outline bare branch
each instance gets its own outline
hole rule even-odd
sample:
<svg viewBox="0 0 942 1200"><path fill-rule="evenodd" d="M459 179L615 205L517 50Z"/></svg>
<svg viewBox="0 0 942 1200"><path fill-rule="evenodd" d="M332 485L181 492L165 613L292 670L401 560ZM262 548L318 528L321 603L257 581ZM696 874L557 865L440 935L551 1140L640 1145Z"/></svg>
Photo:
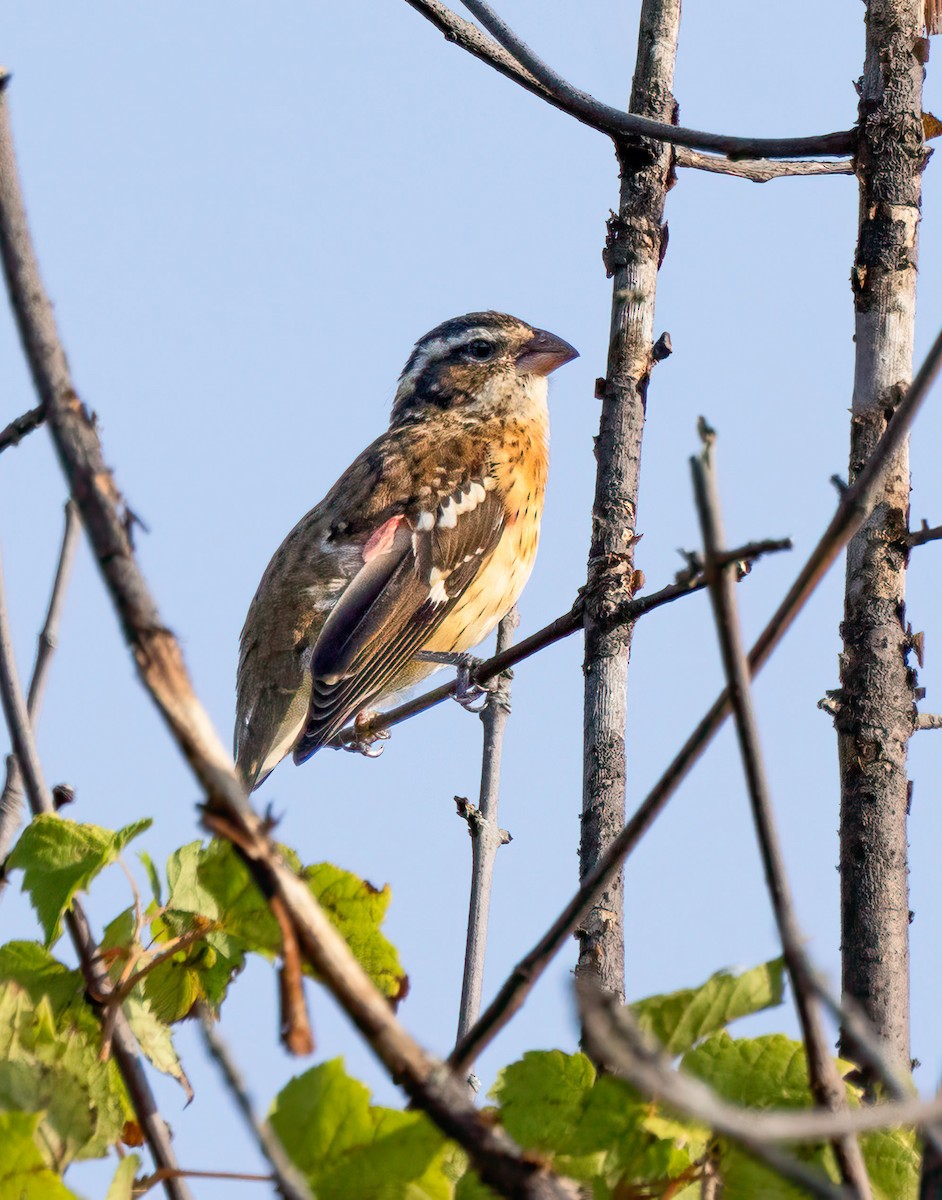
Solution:
<svg viewBox="0 0 942 1200"><path fill-rule="evenodd" d="M452 1050L448 1062L459 1071L489 1043L519 1009L548 964L564 944L593 898L636 846L725 721L730 711L728 690L723 690L587 879L582 884L535 946L520 960L468 1036ZM906 434L942 366L942 335L940 331L872 455L850 488L845 489L833 518L749 653L749 666L753 677L765 665L796 617L852 535L870 513L875 488L888 461Z"/></svg>
<svg viewBox="0 0 942 1200"><path fill-rule="evenodd" d="M284 1200L313 1200L312 1195L303 1177L289 1158L279 1138L268 1122L261 1119L256 1112L239 1069L225 1040L219 1032L216 1021L207 1006L200 1005L198 1014L205 1047L209 1055L219 1068L226 1085L264 1157L272 1167L274 1179Z"/></svg>
<svg viewBox="0 0 942 1200"><path fill-rule="evenodd" d="M65 526L48 608L41 632L27 699L27 710L31 725L35 726L39 713L49 666L56 646L60 618L81 526L74 502L70 500L65 504ZM0 800L0 861L6 858L20 819L23 795L22 780L15 755L11 755L7 758L5 782Z"/></svg>
<svg viewBox="0 0 942 1200"><path fill-rule="evenodd" d="M44 780L25 701L20 688L14 659L2 569L0 563L0 696L15 755L19 763L33 814L55 812L53 800ZM136 1041L122 1012L116 1011L113 1021L113 1054L131 1100L137 1120L150 1149L157 1168L178 1169L167 1127L159 1113L138 1056ZM108 994L110 986L106 970L97 954L96 945L80 902L76 897L65 917L65 923L79 959L89 990L94 994ZM168 1179L165 1189L171 1200L190 1200L190 1192L182 1182Z"/></svg>
<svg viewBox="0 0 942 1200"><path fill-rule="evenodd" d="M463 0L465 6L484 26L497 42L571 114L616 138L644 136L671 144L746 158L776 158L818 155L841 155L851 153L856 145L856 132L851 130L816 136L779 139L750 138L713 134L685 128L623 111L603 104L588 94L572 86L537 56L523 40L515 34L484 0Z"/></svg>
<svg viewBox="0 0 942 1200"><path fill-rule="evenodd" d="M915 730L933 730L942 728L942 714L922 713L917 713L915 720Z"/></svg>
<svg viewBox="0 0 942 1200"><path fill-rule="evenodd" d="M512 671L508 669L497 676L497 684L491 690L481 717L484 728L481 781L478 808L467 807L464 813L472 843L472 873L466 946L457 1035L459 1041L478 1018L482 993L493 870L497 851L508 839L498 825L499 788L504 733L510 709ZM518 611L514 607L499 623L496 644L497 655L510 649L519 619ZM473 1092L477 1090L473 1076L468 1080Z"/></svg>
<svg viewBox="0 0 942 1200"><path fill-rule="evenodd" d="M913 547L920 546L932 541L942 539L942 525L934 527L930 527L927 522L923 519L919 530L910 532L907 539L907 543L909 547Z"/></svg>
<svg viewBox="0 0 942 1200"><path fill-rule="evenodd" d="M848 158L835 161L809 160L802 161L765 159L729 159L703 153L678 145L675 158L676 166L735 176L757 183L765 183L774 179L795 176L844 175L854 174L853 160Z"/></svg>
<svg viewBox="0 0 942 1200"><path fill-rule="evenodd" d="M711 432L705 436L702 455L691 459L695 497L704 543L708 584L766 882L793 992L806 1052L812 1093L819 1105L836 1112L847 1108L846 1091L828 1047L823 1021L791 896L784 859L775 822L752 696L750 673L743 642L735 594L735 584L729 568L717 568L716 560L723 547L723 528L712 453L714 438ZM842 1177L863 1200L873 1195L859 1145L853 1137L836 1138L833 1144Z"/></svg>
<svg viewBox="0 0 942 1200"><path fill-rule="evenodd" d="M12 446L16 446L23 438L42 424L45 418L43 407L38 406L15 419L0 431L0 452Z"/></svg>
<svg viewBox="0 0 942 1200"><path fill-rule="evenodd" d="M914 1097L904 1101L868 1106L836 1112L818 1109L747 1110L728 1103L697 1078L673 1069L665 1052L652 1044L638 1027L629 1007L620 1005L614 1000L584 988L579 991L579 1004L587 1018L586 1026L601 1047L601 1057L642 1092L713 1128L717 1132L732 1139L779 1144L832 1141L836 1137L904 1127L924 1127L942 1117L942 1097L926 1102ZM837 1196L847 1196L847 1191L837 1189Z"/></svg>
<svg viewBox="0 0 942 1200"><path fill-rule="evenodd" d="M486 684L500 673L583 628L584 595L580 595L570 610L509 649L486 660L470 673L472 682ZM604 629L613 629L633 621L671 602L704 589L706 585L702 571L683 574L674 582L653 593L623 601L603 619ZM457 682L453 681L428 691L376 716L359 727L359 735L368 737L412 718L454 696L457 689ZM765 555L792 549L792 541L786 538L751 542L729 552L729 561L744 564L746 568ZM357 732L352 725L345 728L332 743L338 746Z"/></svg>
<svg viewBox="0 0 942 1200"><path fill-rule="evenodd" d="M127 642L131 648L142 681L205 792L204 825L233 842L247 862L264 895L280 897L297 932L301 950L396 1081L443 1132L463 1146L483 1181L504 1195L525 1200L574 1200L574 1189L542 1164L533 1161L477 1111L457 1079L408 1035L303 882L284 863L266 825L250 807L231 760L193 688L178 643L163 623L137 562L122 515L120 494L105 464L98 432L74 390L49 301L38 271L19 186L5 95L0 93L0 250L11 303L37 390L46 408L49 428ZM108 981L95 978L90 984L104 992ZM28 788L32 786L28 766L21 757ZM116 1023L115 1052L122 1023ZM167 1187L183 1187L168 1179Z"/></svg>

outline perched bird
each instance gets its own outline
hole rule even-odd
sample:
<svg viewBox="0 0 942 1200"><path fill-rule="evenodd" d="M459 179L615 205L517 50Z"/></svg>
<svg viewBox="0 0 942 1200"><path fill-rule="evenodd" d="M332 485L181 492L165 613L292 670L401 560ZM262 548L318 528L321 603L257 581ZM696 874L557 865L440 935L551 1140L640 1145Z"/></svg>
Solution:
<svg viewBox="0 0 942 1200"><path fill-rule="evenodd" d="M420 652L457 653L469 650L485 637L517 601L535 560L548 466L547 375L578 355L564 340L500 312L470 313L439 325L417 343L399 379L388 430L364 450L317 506L302 518L275 553L260 582L243 628L238 672L235 756L246 786L256 788L290 750L298 764L333 739L353 717L421 681L437 667L415 656Z"/></svg>

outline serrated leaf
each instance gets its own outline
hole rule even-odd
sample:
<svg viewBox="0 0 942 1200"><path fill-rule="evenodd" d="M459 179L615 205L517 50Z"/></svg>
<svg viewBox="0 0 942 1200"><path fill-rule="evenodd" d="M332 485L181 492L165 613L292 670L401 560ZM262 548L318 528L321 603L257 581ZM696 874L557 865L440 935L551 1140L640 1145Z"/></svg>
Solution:
<svg viewBox="0 0 942 1200"><path fill-rule="evenodd" d="M646 998L629 1006L641 1028L655 1037L671 1055L682 1055L703 1038L724 1028L735 1019L781 1004L783 997L783 960L778 958L737 975L722 970L698 987Z"/></svg>
<svg viewBox="0 0 942 1200"><path fill-rule="evenodd" d="M54 1013L57 1017L70 1008L76 1020L81 1020L83 1012L88 1018L86 1028L92 1030L98 1026L98 1020L85 1001L85 981L80 971L71 969L55 959L47 949L37 942L17 941L0 946L0 983L9 982L19 983L36 1003L45 996L49 1001Z"/></svg>
<svg viewBox="0 0 942 1200"><path fill-rule="evenodd" d="M186 1093L188 1103L193 1099L194 1093L174 1047L170 1027L157 1017L150 1002L137 989L127 998L122 1007L143 1053L156 1069L176 1079Z"/></svg>
<svg viewBox="0 0 942 1200"><path fill-rule="evenodd" d="M521 1060L503 1069L489 1095L500 1105L500 1119L509 1135L529 1150L564 1151L571 1149L569 1140L581 1117L596 1078L596 1071L590 1060L583 1054L566 1054L559 1050L526 1052Z"/></svg>
<svg viewBox="0 0 942 1200"><path fill-rule="evenodd" d="M269 1119L290 1157L307 1178L319 1200L346 1200L353 1195L359 1200L451 1200L454 1186L449 1177L451 1156L442 1136L423 1114L370 1105L368 1088L347 1076L341 1059L334 1059L296 1077L278 1094Z"/></svg>
<svg viewBox="0 0 942 1200"><path fill-rule="evenodd" d="M130 1154L121 1160L110 1185L105 1200L132 1200L133 1193L132 1191L136 1176L141 1164L139 1156L135 1154Z"/></svg>
<svg viewBox="0 0 942 1200"><path fill-rule="evenodd" d="M44 1162L42 1155L34 1140L39 1121L39 1114L17 1112L0 1112L0 1200L79 1200Z"/></svg>
<svg viewBox="0 0 942 1200"><path fill-rule="evenodd" d="M750 1039L734 1039L724 1032L710 1038L684 1056L681 1068L704 1080L722 1096L744 1107L761 1108L792 1108L811 1107L812 1099L808 1079L806 1055L802 1044L778 1033Z"/></svg>
<svg viewBox="0 0 942 1200"><path fill-rule="evenodd" d="M394 1002L403 998L407 992L408 980L396 950L380 930L391 900L391 892L388 886L378 889L351 873L328 863L305 868L303 875L312 893L324 909L329 918L348 943L355 957L377 987Z"/></svg>
<svg viewBox="0 0 942 1200"><path fill-rule="evenodd" d="M86 889L93 878L105 867L114 861L128 842L153 824L150 819L139 820L115 832L92 824L81 824L57 815L44 814L35 817L23 832L8 860L8 867L24 870L23 890L28 893L45 935L47 946L51 946L61 934L61 916L70 906L77 892Z"/></svg>
<svg viewBox="0 0 942 1200"><path fill-rule="evenodd" d="M918 1194L921 1165L921 1150L914 1129L898 1129L864 1135L860 1139L861 1148L874 1193L874 1200L915 1200Z"/></svg>
<svg viewBox="0 0 942 1200"><path fill-rule="evenodd" d="M96 1022L92 1030L85 1021L75 1021L75 1014L68 1006L58 1019L47 996L34 1000L26 988L12 981L0 985L0 1109L43 1114L35 1138L49 1165L61 1170L73 1159L102 1156L118 1140L129 1110L126 1093L113 1062L100 1062L101 1033Z"/></svg>

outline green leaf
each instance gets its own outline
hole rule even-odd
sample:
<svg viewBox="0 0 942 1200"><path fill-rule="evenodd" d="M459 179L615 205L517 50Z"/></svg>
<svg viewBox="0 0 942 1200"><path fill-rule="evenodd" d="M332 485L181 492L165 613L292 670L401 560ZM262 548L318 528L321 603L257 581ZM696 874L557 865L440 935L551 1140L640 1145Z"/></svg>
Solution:
<svg viewBox="0 0 942 1200"><path fill-rule="evenodd" d="M39 1121L38 1114L15 1112L0 1112L0 1200L79 1200L46 1165L34 1139Z"/></svg>
<svg viewBox="0 0 942 1200"><path fill-rule="evenodd" d="M698 987L646 998L629 1006L641 1028L655 1037L671 1055L681 1055L707 1036L725 1028L733 1020L781 1004L783 997L783 959L775 959L736 976L722 970Z"/></svg>
<svg viewBox="0 0 942 1200"><path fill-rule="evenodd" d="M874 1200L916 1200L919 1190L919 1181L921 1166L921 1148L913 1129L899 1129L865 1135L859 1140L874 1193Z"/></svg>
<svg viewBox="0 0 942 1200"><path fill-rule="evenodd" d="M86 889L93 878L106 866L114 861L128 842L153 824L149 819L137 821L115 832L93 825L80 823L52 814L35 816L21 836L8 860L9 867L24 870L23 890L28 892L46 937L46 946L51 946L61 934L61 919L79 890Z"/></svg>
<svg viewBox="0 0 942 1200"><path fill-rule="evenodd" d="M139 1156L135 1154L131 1154L122 1159L116 1171L104 1200L132 1200L132 1188L141 1163Z"/></svg>
<svg viewBox="0 0 942 1200"><path fill-rule="evenodd" d="M441 1135L423 1113L402 1111L370 1105L368 1088L346 1075L340 1058L320 1065L289 1082L277 1098L269 1119L290 1157L307 1178L319 1200L401 1200L452 1200L451 1154Z"/></svg>
<svg viewBox="0 0 942 1200"><path fill-rule="evenodd" d="M130 1110L126 1093L113 1062L99 1062L101 1035L97 1022L88 1022L88 1013L76 1020L76 1011L69 1005L57 1016L47 995L36 999L18 982L0 983L0 1110L43 1114L35 1137L48 1165L61 1170L76 1158L100 1157L119 1139Z"/></svg>
<svg viewBox="0 0 942 1200"><path fill-rule="evenodd" d="M379 890L355 875L328 863L305 868L303 875L312 893L324 909L327 915L348 943L355 957L377 987L390 999L396 1002L405 996L408 986L408 978L403 969L396 949L380 931L391 899L391 892L388 885Z"/></svg>
<svg viewBox="0 0 942 1200"><path fill-rule="evenodd" d="M44 996L48 999L57 1018L69 1009L76 1020L81 1020L84 1013L88 1019L86 1027L91 1031L98 1027L99 1022L85 1000L85 981L80 971L70 969L53 957L45 947L36 942L16 941L0 946L0 982L14 982L20 984L36 1003Z"/></svg>
<svg viewBox="0 0 942 1200"><path fill-rule="evenodd" d="M147 852L143 850L138 852L138 857L145 869L147 873L152 892L153 898L158 906L162 906L162 889L160 877L156 867L151 857Z"/></svg>
<svg viewBox="0 0 942 1200"><path fill-rule="evenodd" d="M595 1068L587 1057L581 1054L569 1055L558 1050L526 1052L521 1060L503 1069L489 1095L500 1105L500 1119L509 1135L527 1149L549 1151L570 1149L569 1140L582 1115L596 1077Z"/></svg>
<svg viewBox="0 0 942 1200"><path fill-rule="evenodd" d="M177 1080L186 1094L188 1103L193 1099L194 1093L174 1047L169 1026L157 1017L150 1003L137 987L128 997L122 1007L142 1051L155 1068Z"/></svg>

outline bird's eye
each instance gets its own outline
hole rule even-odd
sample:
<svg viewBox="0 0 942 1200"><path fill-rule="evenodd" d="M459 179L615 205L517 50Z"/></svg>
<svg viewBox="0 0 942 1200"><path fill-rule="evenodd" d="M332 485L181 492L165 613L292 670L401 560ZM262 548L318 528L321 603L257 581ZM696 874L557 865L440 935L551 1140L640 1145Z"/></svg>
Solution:
<svg viewBox="0 0 942 1200"><path fill-rule="evenodd" d="M475 361L485 361L493 357L496 348L492 342L484 339L474 339L464 348L466 356Z"/></svg>

